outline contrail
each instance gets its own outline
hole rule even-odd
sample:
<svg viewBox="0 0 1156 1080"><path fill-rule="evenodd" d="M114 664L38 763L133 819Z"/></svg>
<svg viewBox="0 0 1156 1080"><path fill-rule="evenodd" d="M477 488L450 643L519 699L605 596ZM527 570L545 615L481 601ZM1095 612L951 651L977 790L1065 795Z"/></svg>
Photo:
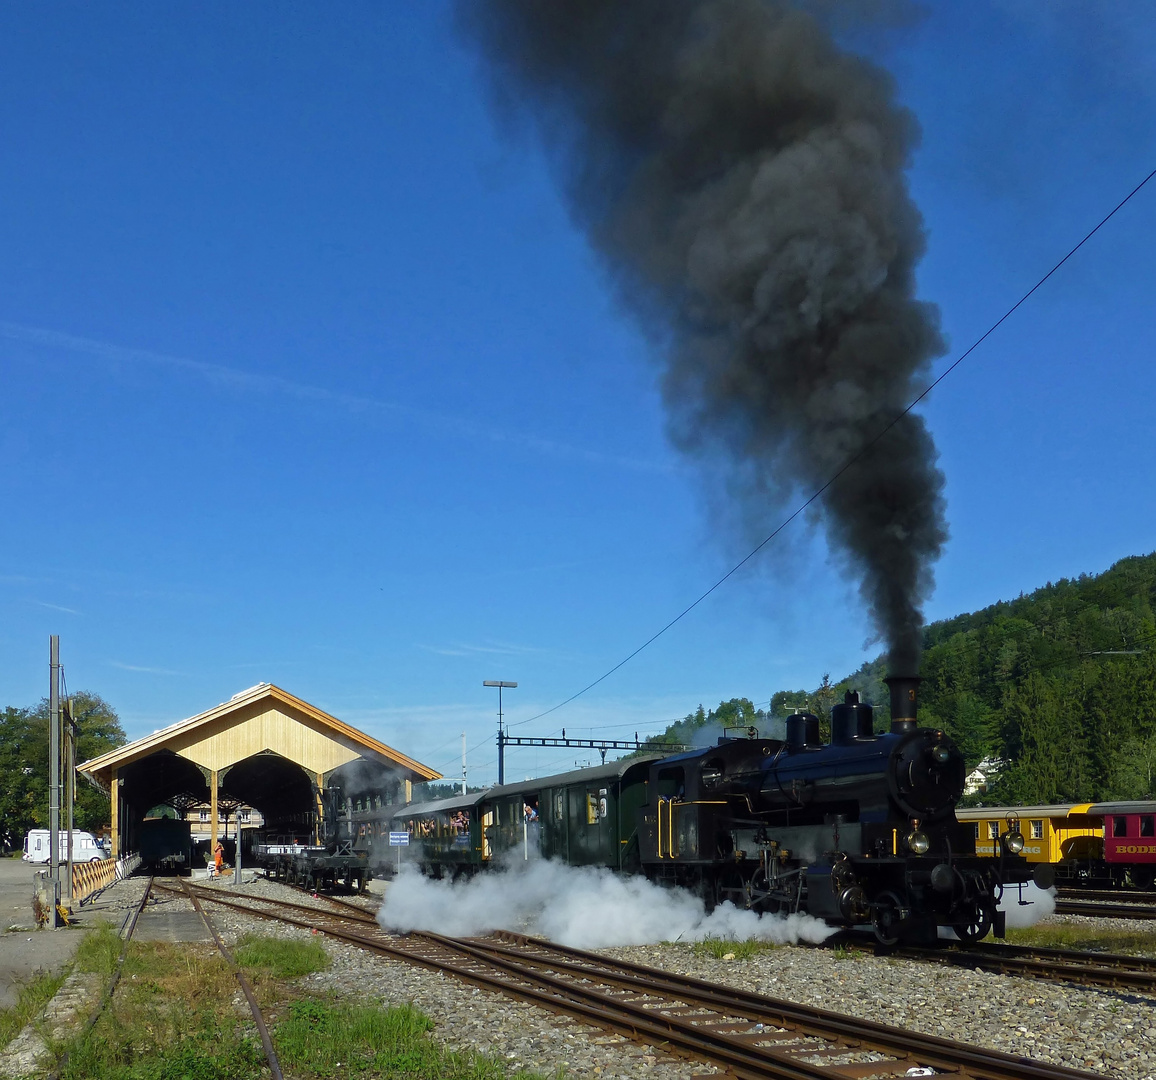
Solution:
<svg viewBox="0 0 1156 1080"><path fill-rule="evenodd" d="M506 444L553 456L581 460L591 464L616 467L643 472L670 472L668 464L617 456L527 434L480 425L465 419L381 399L324 388L273 375L252 372L219 363L190 359L142 349L136 349L47 329L0 322L0 338L25 344L92 357L111 364L137 364L183 372L213 384L238 391L277 395L361 414L378 414L417 424L451 436Z"/></svg>

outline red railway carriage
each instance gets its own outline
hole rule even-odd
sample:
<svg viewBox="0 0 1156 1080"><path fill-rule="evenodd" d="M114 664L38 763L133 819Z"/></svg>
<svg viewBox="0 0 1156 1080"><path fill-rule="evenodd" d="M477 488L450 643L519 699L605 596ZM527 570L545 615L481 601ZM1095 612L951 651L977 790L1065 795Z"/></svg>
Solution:
<svg viewBox="0 0 1156 1080"><path fill-rule="evenodd" d="M1087 812L1103 817L1103 859L1122 878L1126 871L1132 885L1142 889L1151 888L1156 881L1156 801L1137 802L1113 802L1093 804Z"/></svg>

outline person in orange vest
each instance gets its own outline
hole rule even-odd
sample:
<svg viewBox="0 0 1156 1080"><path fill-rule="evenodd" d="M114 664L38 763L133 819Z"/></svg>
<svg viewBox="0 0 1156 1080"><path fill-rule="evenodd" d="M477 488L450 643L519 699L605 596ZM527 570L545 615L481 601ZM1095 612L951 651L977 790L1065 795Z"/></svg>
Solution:
<svg viewBox="0 0 1156 1080"><path fill-rule="evenodd" d="M214 850L214 875L219 876L222 872L224 852L223 845L219 839Z"/></svg>

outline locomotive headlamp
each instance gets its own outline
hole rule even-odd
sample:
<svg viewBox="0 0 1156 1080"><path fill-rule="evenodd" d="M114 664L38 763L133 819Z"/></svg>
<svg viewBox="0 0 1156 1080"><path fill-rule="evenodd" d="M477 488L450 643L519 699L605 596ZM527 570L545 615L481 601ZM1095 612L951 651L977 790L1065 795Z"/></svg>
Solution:
<svg viewBox="0 0 1156 1080"><path fill-rule="evenodd" d="M926 854L930 847L930 841L927 834L918 829L909 832L905 838L905 842L907 846L914 854L919 855Z"/></svg>
<svg viewBox="0 0 1156 1080"><path fill-rule="evenodd" d="M1003 841L1006 850L1012 854L1018 855L1023 851L1025 844L1025 839L1022 833L1017 829L1004 834Z"/></svg>
<svg viewBox="0 0 1156 1080"><path fill-rule="evenodd" d="M937 743L930 749L930 755L933 761L940 765L945 765L950 761L951 755L950 749L944 743Z"/></svg>

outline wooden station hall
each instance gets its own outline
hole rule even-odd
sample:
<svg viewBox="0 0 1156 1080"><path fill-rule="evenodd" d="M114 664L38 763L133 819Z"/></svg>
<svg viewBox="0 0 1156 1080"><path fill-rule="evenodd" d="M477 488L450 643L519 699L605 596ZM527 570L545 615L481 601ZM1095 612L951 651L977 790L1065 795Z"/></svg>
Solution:
<svg viewBox="0 0 1156 1080"><path fill-rule="evenodd" d="M328 786L356 773L361 786L369 784L391 802L409 803L412 784L440 778L439 773L274 685L264 682L237 694L224 703L77 766L80 773L110 795L113 857L135 850L136 835L147 813L161 806L171 806L183 819L193 807L209 807L210 844L216 845L221 814L243 806L257 809L264 821L310 830L316 827Z"/></svg>

